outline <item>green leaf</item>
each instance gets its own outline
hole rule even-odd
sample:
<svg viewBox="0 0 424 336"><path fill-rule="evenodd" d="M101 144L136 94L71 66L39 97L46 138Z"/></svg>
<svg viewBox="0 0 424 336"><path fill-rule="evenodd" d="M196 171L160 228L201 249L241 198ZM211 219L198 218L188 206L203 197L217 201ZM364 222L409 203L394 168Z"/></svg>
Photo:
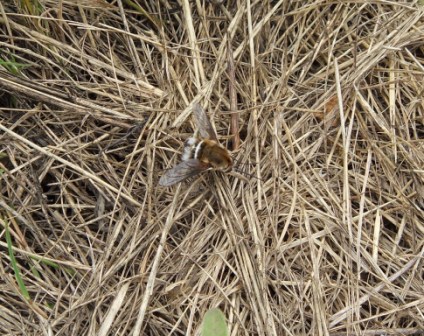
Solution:
<svg viewBox="0 0 424 336"><path fill-rule="evenodd" d="M228 336L228 330L224 315L219 308L216 308L211 309L205 314L202 327L202 331L201 336Z"/></svg>

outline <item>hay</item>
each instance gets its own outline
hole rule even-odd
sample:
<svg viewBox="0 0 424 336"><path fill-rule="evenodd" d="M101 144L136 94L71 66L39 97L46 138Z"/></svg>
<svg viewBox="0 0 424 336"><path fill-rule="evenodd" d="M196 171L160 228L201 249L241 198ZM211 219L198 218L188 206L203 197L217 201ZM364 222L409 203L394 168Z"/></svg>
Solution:
<svg viewBox="0 0 424 336"><path fill-rule="evenodd" d="M424 11L416 2L228 1L220 4L191 0L144 2L90 0L78 1L6 1L0 2L0 49L1 243L0 333L6 335L194 335L199 332L201 320L208 308L220 307L227 317L232 335L416 335L424 333L423 239L424 233L424 115L423 92L424 64ZM184 140L192 133L191 106L197 101L206 107L224 144L237 148L232 154L245 179L219 173L208 173L171 188L159 188L157 182L164 170L178 163ZM18 285L6 241L6 226L10 232L14 255L30 300L26 300Z"/></svg>

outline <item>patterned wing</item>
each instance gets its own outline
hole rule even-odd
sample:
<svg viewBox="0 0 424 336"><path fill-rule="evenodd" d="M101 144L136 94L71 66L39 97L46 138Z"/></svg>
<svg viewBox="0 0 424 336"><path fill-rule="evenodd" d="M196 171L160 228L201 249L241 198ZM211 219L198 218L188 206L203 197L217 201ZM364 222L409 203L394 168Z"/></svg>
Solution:
<svg viewBox="0 0 424 336"><path fill-rule="evenodd" d="M196 126L197 127L202 138L204 138L217 141L218 142L217 136L213 128L211 123L204 110L199 104L195 104L193 108L193 114Z"/></svg>
<svg viewBox="0 0 424 336"><path fill-rule="evenodd" d="M189 160L183 161L176 166L166 171L164 175L159 179L159 185L167 187L171 186L184 180L190 177L193 177L206 170L208 167L203 165L199 160L195 159L191 159Z"/></svg>

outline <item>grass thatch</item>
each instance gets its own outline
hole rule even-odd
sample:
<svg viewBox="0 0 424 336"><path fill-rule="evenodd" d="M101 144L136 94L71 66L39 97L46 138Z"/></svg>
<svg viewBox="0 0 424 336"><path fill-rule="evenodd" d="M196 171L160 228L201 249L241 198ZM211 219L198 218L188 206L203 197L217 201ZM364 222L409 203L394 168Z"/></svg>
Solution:
<svg viewBox="0 0 424 336"><path fill-rule="evenodd" d="M204 312L218 305L226 314L232 335L416 335L424 333L423 255L424 251L424 11L419 3L392 1L277 1L225 0L222 4L205 1L6 0L0 2L0 67L1 245L0 335L197 335ZM224 144L235 145L234 134L241 137L240 147L232 153L238 168L248 179L212 172L170 188L157 187L162 172L179 162L184 140L192 133L191 108L196 101L206 107Z"/></svg>

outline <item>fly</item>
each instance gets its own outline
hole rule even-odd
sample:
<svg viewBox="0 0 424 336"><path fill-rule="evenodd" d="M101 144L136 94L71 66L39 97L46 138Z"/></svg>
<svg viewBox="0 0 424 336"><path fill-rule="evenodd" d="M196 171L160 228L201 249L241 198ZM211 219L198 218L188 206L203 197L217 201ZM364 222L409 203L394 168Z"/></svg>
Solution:
<svg viewBox="0 0 424 336"><path fill-rule="evenodd" d="M182 158L182 162L170 169L166 171L159 181L160 186L171 186L186 179L197 175L208 170L216 170L226 172L232 171L233 161L227 149L218 142L217 136L213 128L211 123L204 110L199 104L195 104L193 108L193 113L196 130L193 136L186 141Z"/></svg>

